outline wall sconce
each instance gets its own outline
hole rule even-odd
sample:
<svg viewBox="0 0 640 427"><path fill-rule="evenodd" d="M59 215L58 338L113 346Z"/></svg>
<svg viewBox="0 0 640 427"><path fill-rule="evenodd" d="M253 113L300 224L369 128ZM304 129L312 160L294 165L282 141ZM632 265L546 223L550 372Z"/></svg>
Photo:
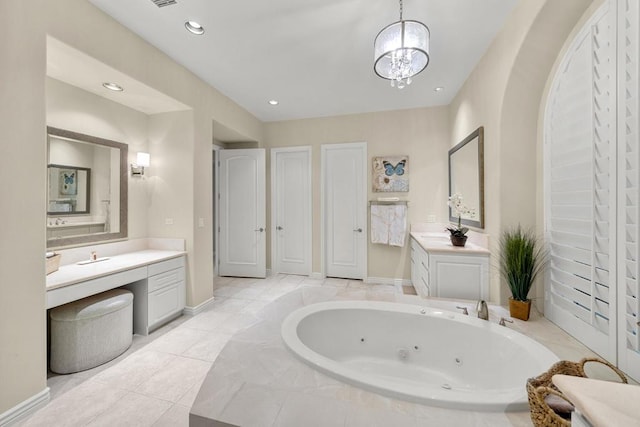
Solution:
<svg viewBox="0 0 640 427"><path fill-rule="evenodd" d="M144 177L144 168L149 167L150 163L150 153L138 152L137 154L136 163L131 164L131 173L132 177Z"/></svg>

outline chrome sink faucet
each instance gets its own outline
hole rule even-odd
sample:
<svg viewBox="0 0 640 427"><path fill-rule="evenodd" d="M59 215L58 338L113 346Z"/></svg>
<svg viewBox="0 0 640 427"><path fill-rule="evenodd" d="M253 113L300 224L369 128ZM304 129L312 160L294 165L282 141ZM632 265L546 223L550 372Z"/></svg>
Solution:
<svg viewBox="0 0 640 427"><path fill-rule="evenodd" d="M478 314L478 318L485 320L489 320L489 316L487 303L483 300L479 300L481 301L478 301L476 309Z"/></svg>

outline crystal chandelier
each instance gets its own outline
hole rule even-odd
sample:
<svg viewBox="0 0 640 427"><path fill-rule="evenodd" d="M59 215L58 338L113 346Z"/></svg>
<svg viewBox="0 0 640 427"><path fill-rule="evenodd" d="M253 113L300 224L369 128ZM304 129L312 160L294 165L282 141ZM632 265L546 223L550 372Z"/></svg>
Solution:
<svg viewBox="0 0 640 427"><path fill-rule="evenodd" d="M391 81L391 86L401 89L412 83L412 77L424 70L429 63L429 44L430 32L426 25L418 21L412 20L403 20L403 1L399 0L400 6L400 20L389 25L381 30L375 38L374 47L374 54L375 60L374 69L377 75Z"/></svg>

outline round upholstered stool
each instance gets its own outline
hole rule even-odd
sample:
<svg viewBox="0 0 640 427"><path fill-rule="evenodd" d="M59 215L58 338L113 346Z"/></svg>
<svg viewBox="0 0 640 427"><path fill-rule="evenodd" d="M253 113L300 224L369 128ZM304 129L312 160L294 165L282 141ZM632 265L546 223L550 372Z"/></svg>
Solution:
<svg viewBox="0 0 640 427"><path fill-rule="evenodd" d="M50 369L54 372L64 374L86 370L103 364L115 358L127 350L132 343L133 327L133 293L123 289L115 289L57 307L50 311L51 347Z"/></svg>

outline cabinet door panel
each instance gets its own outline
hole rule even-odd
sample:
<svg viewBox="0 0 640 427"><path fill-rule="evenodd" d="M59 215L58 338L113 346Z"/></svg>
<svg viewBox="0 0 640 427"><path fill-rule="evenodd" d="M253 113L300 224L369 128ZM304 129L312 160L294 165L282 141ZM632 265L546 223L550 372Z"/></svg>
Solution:
<svg viewBox="0 0 640 427"><path fill-rule="evenodd" d="M479 281L481 274L481 265L464 264L444 262L437 263L436 276L436 281L438 284L438 297L453 298L472 299L477 300L481 299Z"/></svg>
<svg viewBox="0 0 640 427"><path fill-rule="evenodd" d="M430 286L433 290L432 294L438 297L475 300L488 299L488 257L480 256L458 255L437 255L431 254L430 259L430 273L431 281Z"/></svg>
<svg viewBox="0 0 640 427"><path fill-rule="evenodd" d="M176 284L169 286L149 294L148 302L149 328L154 326L165 318L181 311L183 298L180 293L183 293L183 283L176 283Z"/></svg>

